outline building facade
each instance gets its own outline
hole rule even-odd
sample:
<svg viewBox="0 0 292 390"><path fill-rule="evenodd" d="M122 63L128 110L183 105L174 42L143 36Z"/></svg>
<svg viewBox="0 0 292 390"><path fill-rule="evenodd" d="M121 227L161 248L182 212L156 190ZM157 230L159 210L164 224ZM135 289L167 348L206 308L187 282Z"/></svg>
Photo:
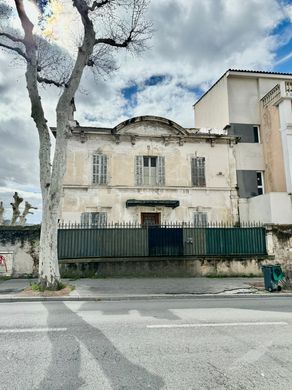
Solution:
<svg viewBox="0 0 292 390"><path fill-rule="evenodd" d="M66 174L64 180L61 219L65 221L100 224L105 223L128 222L142 224L152 223L159 224L175 222L190 222L201 226L209 222L221 221L231 224L238 223L238 198L236 186L236 171L235 148L237 137L229 134L225 131L208 131L204 133L198 129L187 129L165 118L150 116L143 116L130 119L112 128L74 127L68 143Z"/></svg>
<svg viewBox="0 0 292 390"><path fill-rule="evenodd" d="M228 129L228 134L241 138L235 148L236 170L239 198L240 221L259 221L266 223L287 224L292 223L292 87L292 74L286 74L233 70L229 70L194 104L195 118L195 126L203 128L214 127Z"/></svg>

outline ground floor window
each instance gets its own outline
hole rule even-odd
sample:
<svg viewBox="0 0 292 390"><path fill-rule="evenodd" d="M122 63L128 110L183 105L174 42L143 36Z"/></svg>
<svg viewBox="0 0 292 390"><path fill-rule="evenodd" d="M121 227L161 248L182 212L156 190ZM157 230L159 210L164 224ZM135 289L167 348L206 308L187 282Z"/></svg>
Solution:
<svg viewBox="0 0 292 390"><path fill-rule="evenodd" d="M148 226L151 225L160 225L161 223L161 214L159 213L141 213L141 224L144 225Z"/></svg>
<svg viewBox="0 0 292 390"><path fill-rule="evenodd" d="M208 223L207 213L203 212L195 212L193 216L194 216L194 226L197 227L206 227Z"/></svg>
<svg viewBox="0 0 292 390"><path fill-rule="evenodd" d="M107 224L107 213L105 212L85 212L81 214L81 224L83 224L94 225L99 226Z"/></svg>

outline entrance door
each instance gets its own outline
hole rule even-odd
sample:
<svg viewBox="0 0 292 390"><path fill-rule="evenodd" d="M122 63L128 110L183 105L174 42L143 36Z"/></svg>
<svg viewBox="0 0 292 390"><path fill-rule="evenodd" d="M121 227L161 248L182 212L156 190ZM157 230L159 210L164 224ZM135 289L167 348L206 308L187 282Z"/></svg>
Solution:
<svg viewBox="0 0 292 390"><path fill-rule="evenodd" d="M144 225L148 226L155 225L160 225L160 213L141 213L141 224Z"/></svg>

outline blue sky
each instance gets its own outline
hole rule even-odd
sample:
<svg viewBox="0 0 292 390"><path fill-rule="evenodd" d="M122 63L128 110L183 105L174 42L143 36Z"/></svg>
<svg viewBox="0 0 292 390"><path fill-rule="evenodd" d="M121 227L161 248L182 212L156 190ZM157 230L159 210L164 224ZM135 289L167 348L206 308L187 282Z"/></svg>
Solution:
<svg viewBox="0 0 292 390"><path fill-rule="evenodd" d="M140 115L157 115L166 117L186 127L195 127L192 104L229 68L282 72L292 72L292 1L268 0L151 0L147 17L153 21L154 32L148 48L141 55L133 56L120 52L117 58L118 70L107 79L94 77L90 71L85 72L79 91L76 96L76 111L75 116L81 125L114 127L123 120ZM14 191L18 191L28 201L39 208L29 221L36 222L41 219L41 199L39 191L38 163L38 139L36 130L30 115L30 107L24 77L24 67L17 63L12 69L11 59L5 51L0 51L0 135L1 139L0 148L1 157L0 172L0 200L4 200L9 218L9 205ZM47 119L50 125L55 125L55 107L59 92L53 87L41 91ZM67 30L67 36L72 36L71 32ZM61 26L66 24L60 19Z"/></svg>

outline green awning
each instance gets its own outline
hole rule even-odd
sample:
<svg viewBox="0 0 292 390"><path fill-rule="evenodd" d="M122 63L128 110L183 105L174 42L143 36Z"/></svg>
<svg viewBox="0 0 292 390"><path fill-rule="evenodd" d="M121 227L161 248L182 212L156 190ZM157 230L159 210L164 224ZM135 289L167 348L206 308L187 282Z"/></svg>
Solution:
<svg viewBox="0 0 292 390"><path fill-rule="evenodd" d="M147 207L159 207L159 206L175 208L179 206L180 204L178 200L140 200L130 199L126 201L126 207L146 206Z"/></svg>

